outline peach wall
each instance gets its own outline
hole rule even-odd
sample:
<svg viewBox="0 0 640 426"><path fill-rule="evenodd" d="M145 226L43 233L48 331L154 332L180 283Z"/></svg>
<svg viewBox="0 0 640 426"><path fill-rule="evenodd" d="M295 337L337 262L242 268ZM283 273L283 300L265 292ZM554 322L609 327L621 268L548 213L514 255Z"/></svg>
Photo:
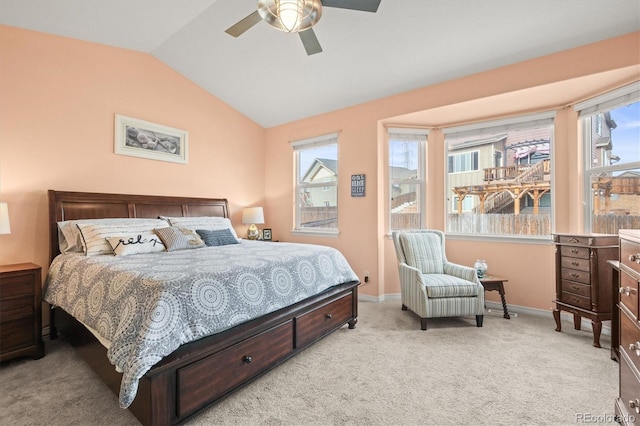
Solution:
<svg viewBox="0 0 640 426"><path fill-rule="evenodd" d="M556 157L555 189L556 232L581 232L582 208L579 182L581 175L577 117L570 104L640 78L640 32L620 37L431 86L318 116L267 129L266 134L265 196L269 201L269 215L274 218L272 226L281 239L332 245L343 251L360 277L365 269L372 273L371 283L361 287L360 293L377 298L399 293L397 265L392 242L386 234L386 183L384 125L407 124L432 128L429 138L427 158L428 163L427 226L444 230L444 139L439 128L442 124L452 125L523 113L553 109L557 111L555 141ZM333 132L340 129L339 177L348 183L351 174L363 173L367 175L367 197L352 199L346 182L339 187L339 238L295 237L290 234L293 222L292 167L292 152L287 141ZM450 260L470 265L478 256L486 259L492 272L508 277L508 303L548 310L555 295L554 248L550 242L537 243L449 239L447 253ZM438 111L436 122L425 119L433 111ZM500 300L490 292L487 300Z"/></svg>
<svg viewBox="0 0 640 426"><path fill-rule="evenodd" d="M403 122L432 127L428 151L428 227L444 228L443 198L444 146L439 125L506 115L527 109L512 98L532 100L533 90L561 94L552 105L559 111L556 126L556 154L569 166L555 174L557 231L568 232L579 230L580 199L572 185L580 174L575 112L561 107L579 98L606 91L640 75L640 33L635 33L579 48L477 74L265 130L147 54L0 26L0 200L10 202L13 234L0 236L0 264L28 261L48 265L46 189L155 194L229 197L234 224L241 234L240 214L242 206L265 204L266 227L272 227L274 239L325 244L340 248L361 278L367 269L372 279L360 292L376 298L398 292L396 260L386 229L385 161L384 126ZM287 141L340 131L339 173L344 183L339 188L339 236L335 238L292 236L293 218L293 153ZM547 310L553 297L553 245L459 240L449 240L448 255L451 260L469 264L482 253L492 271L509 277L508 302ZM185 166L113 154L113 119L115 112L188 130L190 139L189 164ZM350 198L349 175L359 173L367 175L367 197ZM415 113L442 111L438 121L416 121Z"/></svg>
<svg viewBox="0 0 640 426"><path fill-rule="evenodd" d="M47 189L78 191L213 197L229 198L233 221L239 232L244 232L240 214L243 206L262 203L264 196L264 129L149 55L0 25L0 199L9 203L12 233L0 236L0 264L35 262L46 268L49 262ZM187 165L138 158L114 154L114 117L117 113L189 131L189 161Z"/></svg>

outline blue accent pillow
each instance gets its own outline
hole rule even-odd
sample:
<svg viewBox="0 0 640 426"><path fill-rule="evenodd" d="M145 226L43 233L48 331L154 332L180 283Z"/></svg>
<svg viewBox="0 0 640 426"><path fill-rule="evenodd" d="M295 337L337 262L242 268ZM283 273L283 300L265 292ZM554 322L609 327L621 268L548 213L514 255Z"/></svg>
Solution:
<svg viewBox="0 0 640 426"><path fill-rule="evenodd" d="M197 234L200 236L207 246L220 246L239 243L229 229L221 229L217 230L196 230Z"/></svg>

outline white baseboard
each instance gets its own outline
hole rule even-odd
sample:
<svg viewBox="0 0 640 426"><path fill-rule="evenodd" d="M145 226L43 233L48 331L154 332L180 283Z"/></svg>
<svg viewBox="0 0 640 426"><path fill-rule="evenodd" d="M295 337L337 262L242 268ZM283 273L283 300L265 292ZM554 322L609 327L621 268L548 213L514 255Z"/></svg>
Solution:
<svg viewBox="0 0 640 426"><path fill-rule="evenodd" d="M508 304L508 311L511 313L520 313L553 319L553 311L516 305ZM380 303L389 300L400 300L401 296L400 293L395 293L378 296L373 296L361 294L358 295L358 301ZM487 309L501 313L503 312L502 304L499 302L485 301L485 305ZM593 331L591 321L583 317L582 319L581 329L588 331ZM610 336L611 334L611 325L610 321L603 321L602 334ZM573 314L567 312L561 311L561 316L562 320L573 322Z"/></svg>

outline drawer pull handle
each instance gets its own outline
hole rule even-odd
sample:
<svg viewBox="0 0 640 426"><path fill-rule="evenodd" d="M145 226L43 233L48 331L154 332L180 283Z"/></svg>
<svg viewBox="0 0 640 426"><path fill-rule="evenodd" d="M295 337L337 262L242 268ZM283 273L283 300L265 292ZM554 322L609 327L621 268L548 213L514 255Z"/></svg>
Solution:
<svg viewBox="0 0 640 426"><path fill-rule="evenodd" d="M629 400L629 404L628 404L630 408L635 409L636 413L640 413L640 399L636 399L634 400Z"/></svg>
<svg viewBox="0 0 640 426"><path fill-rule="evenodd" d="M251 363L252 361L252 357L250 356L245 356L244 358L244 362L247 364Z"/></svg>
<svg viewBox="0 0 640 426"><path fill-rule="evenodd" d="M580 274L576 273L571 273L570 275L575 278L581 277L580 276Z"/></svg>
<svg viewBox="0 0 640 426"><path fill-rule="evenodd" d="M578 243L579 241L580 240L574 237L573 236L570 240L570 242L574 243Z"/></svg>
<svg viewBox="0 0 640 426"><path fill-rule="evenodd" d="M630 262L634 262L640 264L640 253L636 254L633 254L629 255L629 260Z"/></svg>
<svg viewBox="0 0 640 426"><path fill-rule="evenodd" d="M330 313L328 314L326 314L325 318L328 319L332 319L332 314Z"/></svg>
<svg viewBox="0 0 640 426"><path fill-rule="evenodd" d="M640 342L638 341L637 341L634 343L629 344L629 350L635 352L636 356L640 357Z"/></svg>
<svg viewBox="0 0 640 426"><path fill-rule="evenodd" d="M623 287L619 288L619 294L629 296L629 295L637 293L637 290L628 286L627 287Z"/></svg>
<svg viewBox="0 0 640 426"><path fill-rule="evenodd" d="M576 254L580 251L579 250L574 248L572 250L571 248L571 253Z"/></svg>
<svg viewBox="0 0 640 426"><path fill-rule="evenodd" d="M574 266L579 266L580 263L577 261L572 261L571 265L572 264Z"/></svg>

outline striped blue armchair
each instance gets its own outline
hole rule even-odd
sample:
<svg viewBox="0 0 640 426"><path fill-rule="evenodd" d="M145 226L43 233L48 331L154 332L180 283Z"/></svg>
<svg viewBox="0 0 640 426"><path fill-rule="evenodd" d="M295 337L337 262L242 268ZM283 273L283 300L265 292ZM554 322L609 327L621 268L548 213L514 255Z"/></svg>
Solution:
<svg viewBox="0 0 640 426"><path fill-rule="evenodd" d="M422 330L427 330L427 318L463 316L475 315L476 325L480 328L483 323L484 301L484 289L478 278L474 268L455 264L448 261L445 254L445 237L442 231L434 230L416 230L414 231L395 231L392 235L399 264L402 310L410 310L420 317Z"/></svg>

